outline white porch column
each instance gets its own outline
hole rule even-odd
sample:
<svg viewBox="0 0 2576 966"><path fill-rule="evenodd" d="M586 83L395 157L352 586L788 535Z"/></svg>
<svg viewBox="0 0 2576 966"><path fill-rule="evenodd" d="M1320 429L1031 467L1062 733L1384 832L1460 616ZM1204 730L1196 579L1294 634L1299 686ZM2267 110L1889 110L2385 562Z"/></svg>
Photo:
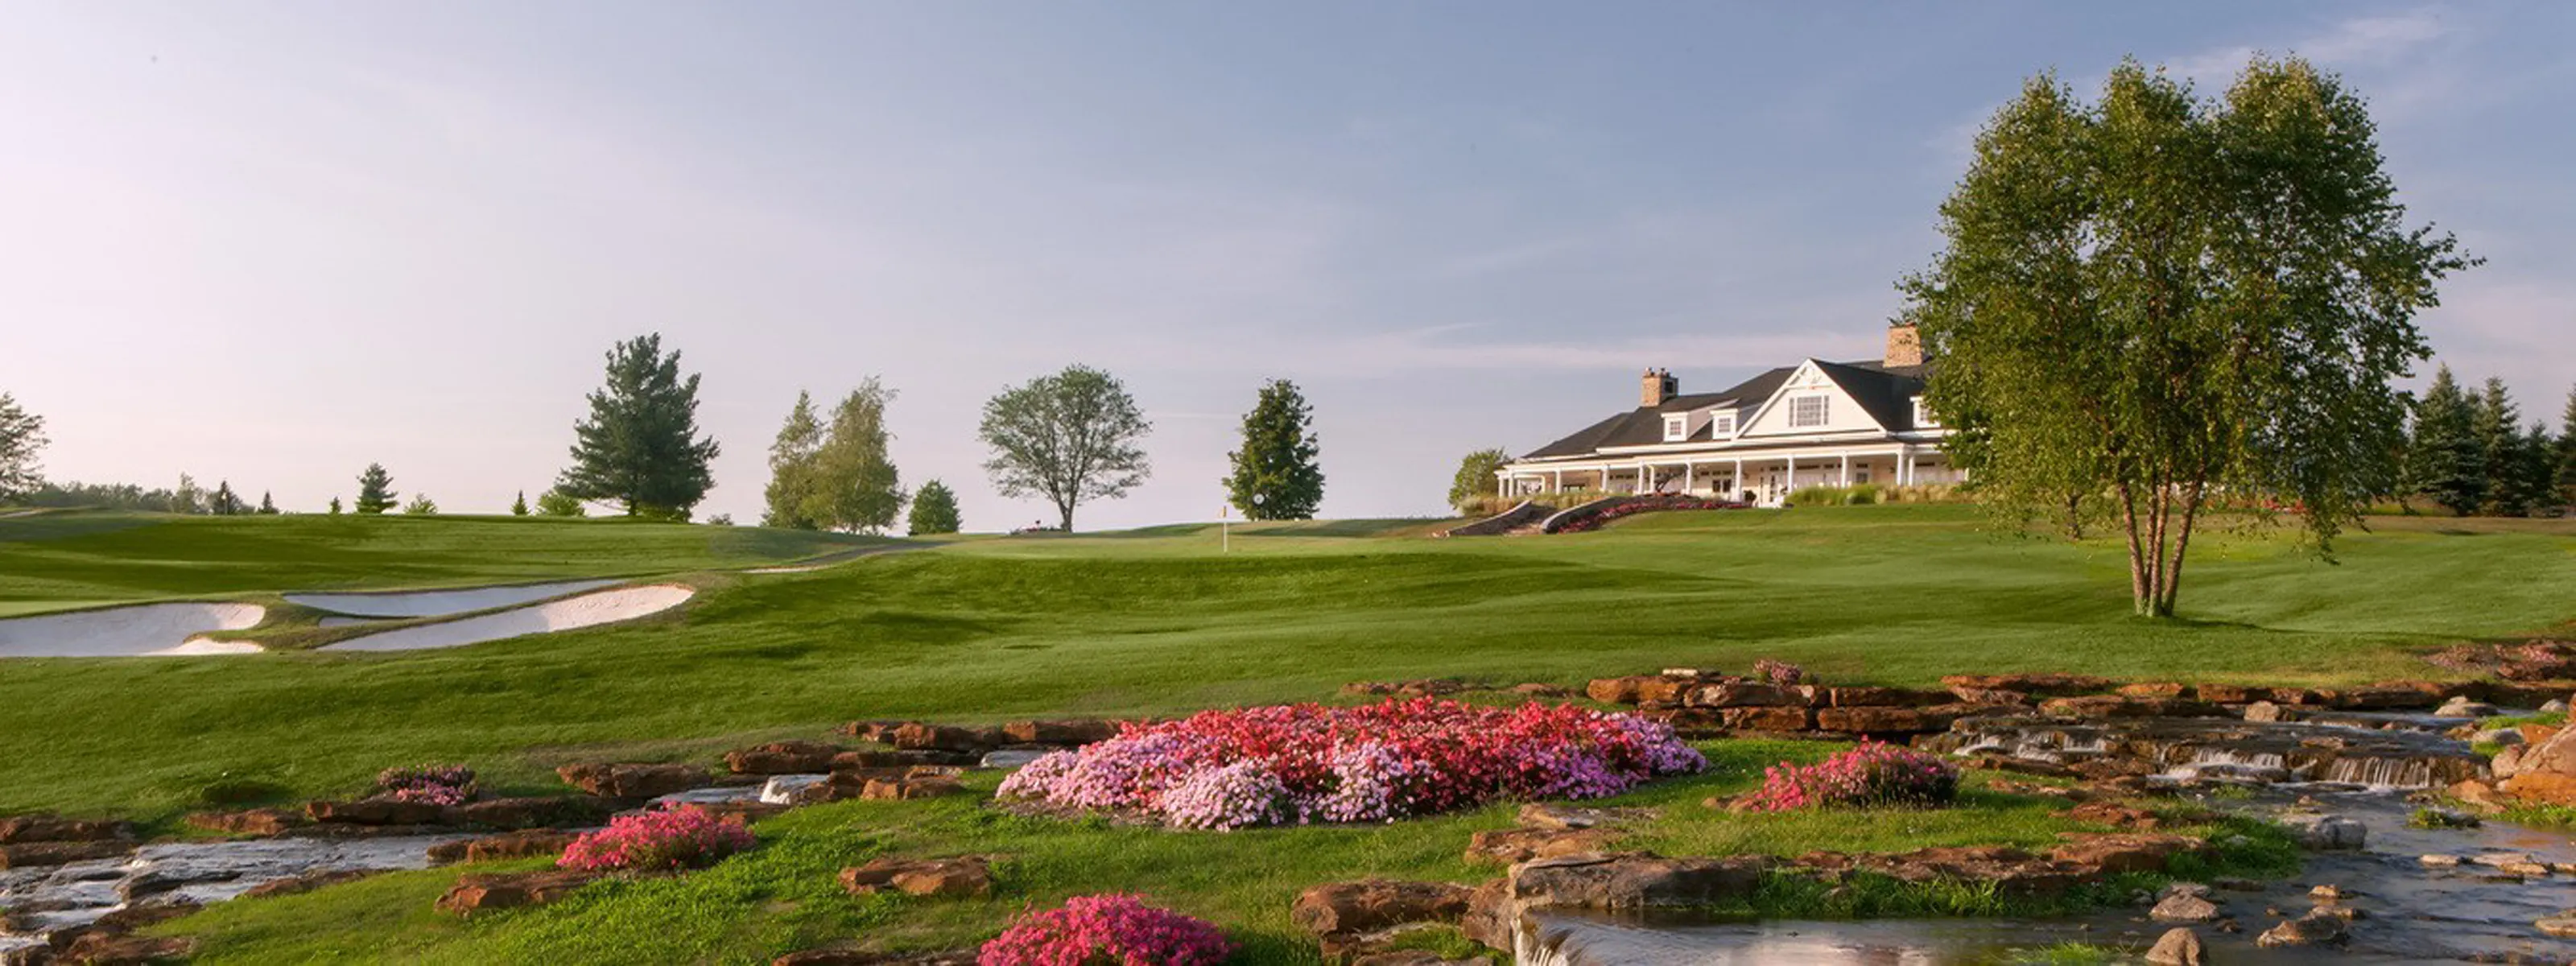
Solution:
<svg viewBox="0 0 2576 966"><path fill-rule="evenodd" d="M1563 492L1562 479L1563 471L1559 469L1552 471L1553 478L1551 484L1551 488L1550 492L1559 493Z"/></svg>
<svg viewBox="0 0 2576 966"><path fill-rule="evenodd" d="M1691 493L1695 487L1695 463L1685 460L1684 466L1685 470L1684 477L1684 495Z"/></svg>
<svg viewBox="0 0 2576 966"><path fill-rule="evenodd" d="M1850 466L1849 453L1844 453L1840 459L1840 465L1838 486L1848 487L1850 483Z"/></svg>

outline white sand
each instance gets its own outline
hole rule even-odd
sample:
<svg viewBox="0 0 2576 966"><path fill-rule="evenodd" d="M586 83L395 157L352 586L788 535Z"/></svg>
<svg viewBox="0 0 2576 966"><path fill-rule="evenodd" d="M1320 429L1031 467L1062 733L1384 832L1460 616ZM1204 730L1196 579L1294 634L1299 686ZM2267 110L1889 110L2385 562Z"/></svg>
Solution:
<svg viewBox="0 0 2576 966"><path fill-rule="evenodd" d="M363 636L325 646L326 651L396 651L455 647L527 635L575 629L635 619L676 607L694 596L693 588L673 585L656 585L595 592L535 606Z"/></svg>
<svg viewBox="0 0 2576 966"><path fill-rule="evenodd" d="M289 603L350 616L381 618L413 618L445 616L519 605L613 585L620 581L602 579L547 583L409 592L330 593L293 593L282 595Z"/></svg>
<svg viewBox="0 0 2576 966"><path fill-rule="evenodd" d="M196 637L208 631L247 629L258 624L266 615L263 606L240 603L165 603L0 620L0 657L81 657L255 653L263 649L249 642L215 642Z"/></svg>

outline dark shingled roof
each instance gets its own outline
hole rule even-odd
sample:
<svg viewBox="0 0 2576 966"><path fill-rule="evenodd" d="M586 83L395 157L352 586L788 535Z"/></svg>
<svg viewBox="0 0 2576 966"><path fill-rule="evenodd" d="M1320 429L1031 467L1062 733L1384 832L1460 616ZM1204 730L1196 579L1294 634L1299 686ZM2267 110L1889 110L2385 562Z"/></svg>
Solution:
<svg viewBox="0 0 2576 966"><path fill-rule="evenodd" d="M1663 442L1663 414L1733 403L1738 410L1751 409L1770 399L1798 366L1774 368L1720 392L1678 395L1655 407L1641 407L1614 415L1528 453L1521 459L1541 459L1589 455L1607 447L1651 445ZM1922 391L1928 366L1889 367L1876 360L1833 364L1818 360L1819 368L1890 432L1913 429L1911 398Z"/></svg>

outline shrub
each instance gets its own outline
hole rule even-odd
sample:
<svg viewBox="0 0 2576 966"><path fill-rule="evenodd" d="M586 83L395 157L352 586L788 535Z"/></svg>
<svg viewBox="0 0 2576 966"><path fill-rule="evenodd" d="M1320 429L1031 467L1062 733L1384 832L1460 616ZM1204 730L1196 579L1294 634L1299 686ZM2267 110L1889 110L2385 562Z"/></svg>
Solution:
<svg viewBox="0 0 2576 966"><path fill-rule="evenodd" d="M1764 785L1739 804L1746 811L1778 812L1806 808L1890 806L1940 806L1955 800L1959 778L1957 767L1936 756L1866 739L1858 746L1813 765L1776 764L1767 770Z"/></svg>
<svg viewBox="0 0 2576 966"><path fill-rule="evenodd" d="M698 806L686 806L674 809L615 817L606 828L584 834L566 847L558 864L562 868L582 870L670 870L705 866L752 847L754 839L737 818L720 818Z"/></svg>
<svg viewBox="0 0 2576 966"><path fill-rule="evenodd" d="M981 966L1211 966L1230 957L1234 946L1210 923L1186 915L1147 905L1135 895L1110 894L1069 898L1062 907L1026 914L981 948L977 962Z"/></svg>
<svg viewBox="0 0 2576 966"><path fill-rule="evenodd" d="M1476 806L1496 799L1593 798L1617 794L1657 776L1696 772L1706 764L1663 723L1631 715L1532 703L1508 710L1419 697L1344 709L1305 704L1202 712L1185 720L1127 727L1119 737L1042 757L1004 781L999 794L1079 808L1141 811L1180 826L1215 829L1291 823L1380 821Z"/></svg>
<svg viewBox="0 0 2576 966"><path fill-rule="evenodd" d="M476 772L463 765L425 765L390 768L379 773L377 783L379 793L398 801L417 802L446 806L463 804L472 798L476 785Z"/></svg>
<svg viewBox="0 0 2576 966"><path fill-rule="evenodd" d="M1846 491L1844 501L1847 505L1871 505L1880 502L1880 488L1874 484L1859 484L1851 487Z"/></svg>
<svg viewBox="0 0 2576 966"><path fill-rule="evenodd" d="M1801 666L1789 662L1763 657L1753 664L1753 674L1772 685L1782 687L1796 686L1808 681L1808 675Z"/></svg>

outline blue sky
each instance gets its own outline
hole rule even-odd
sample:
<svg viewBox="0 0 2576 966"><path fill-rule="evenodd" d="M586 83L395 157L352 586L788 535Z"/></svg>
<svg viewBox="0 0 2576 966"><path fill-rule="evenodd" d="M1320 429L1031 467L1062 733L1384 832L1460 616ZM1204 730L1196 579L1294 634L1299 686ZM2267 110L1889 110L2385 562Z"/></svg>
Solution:
<svg viewBox="0 0 2576 966"><path fill-rule="evenodd" d="M492 511L552 480L609 342L656 329L705 377L700 419L726 446L707 511L757 517L767 441L800 387L831 397L871 374L900 390L890 417L906 482L938 476L960 490L970 530L1020 525L1052 514L991 492L973 436L979 402L1000 388L1078 360L1121 374L1154 419L1152 483L1082 514L1086 527L1213 518L1236 422L1265 377L1297 379L1317 406L1332 517L1434 513L1459 454L1485 445L1527 450L1633 402L1638 369L1672 367L1689 391L1804 357L1875 358L1897 277L1931 258L1934 209L1960 172L1977 125L2030 74L2051 68L2086 89L2126 53L2221 86L2250 50L2301 53L2338 72L2373 102L2389 164L2414 217L2454 231L2489 264L2453 281L2424 323L2442 357L2467 375L2507 377L2532 415L2555 419L2576 369L2564 331L2576 309L2576 6L2549 3L1949 4L461 3L28 3L0 17L0 387L50 420L49 476L168 485L184 470L316 510L373 460L451 511Z"/></svg>

